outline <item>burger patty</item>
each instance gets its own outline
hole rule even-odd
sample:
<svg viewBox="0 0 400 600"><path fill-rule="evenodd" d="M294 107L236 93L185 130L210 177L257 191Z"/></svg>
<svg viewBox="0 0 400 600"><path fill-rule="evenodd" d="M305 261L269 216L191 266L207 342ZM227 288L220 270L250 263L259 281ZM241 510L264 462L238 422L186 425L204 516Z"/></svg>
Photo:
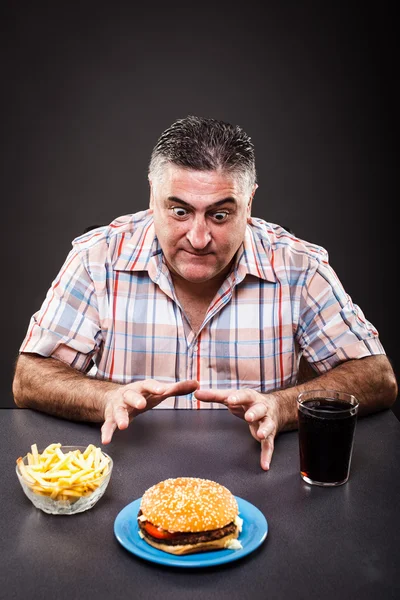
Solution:
<svg viewBox="0 0 400 600"><path fill-rule="evenodd" d="M236 532L237 528L234 522L232 522L222 528L201 532L189 533L191 532L175 533L173 538L166 538L161 540L150 535L144 528L145 523L139 520L138 523L143 535L155 542L173 546L177 545L202 543L220 539ZM141 509L138 514L138 518L142 513Z"/></svg>

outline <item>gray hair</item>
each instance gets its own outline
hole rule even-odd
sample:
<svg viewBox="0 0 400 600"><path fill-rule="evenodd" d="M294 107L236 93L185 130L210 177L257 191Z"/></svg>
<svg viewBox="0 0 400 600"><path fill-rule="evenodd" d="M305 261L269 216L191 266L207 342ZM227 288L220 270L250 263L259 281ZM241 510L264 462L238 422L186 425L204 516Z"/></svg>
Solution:
<svg viewBox="0 0 400 600"><path fill-rule="evenodd" d="M149 168L149 178L153 180L161 178L165 167L171 164L184 168L201 171L220 171L237 176L243 186L252 189L257 179L255 165L254 147L250 137L241 128L222 121L190 115L186 118L177 120L161 134L152 152Z"/></svg>

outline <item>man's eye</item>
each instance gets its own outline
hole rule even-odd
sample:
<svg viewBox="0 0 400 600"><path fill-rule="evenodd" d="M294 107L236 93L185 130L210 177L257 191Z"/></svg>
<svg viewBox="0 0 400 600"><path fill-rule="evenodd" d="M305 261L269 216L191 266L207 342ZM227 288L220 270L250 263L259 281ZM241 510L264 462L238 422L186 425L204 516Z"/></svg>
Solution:
<svg viewBox="0 0 400 600"><path fill-rule="evenodd" d="M213 217L214 219L219 222L226 220L226 219L228 216L228 212L223 211L220 211L215 213L214 212Z"/></svg>
<svg viewBox="0 0 400 600"><path fill-rule="evenodd" d="M185 208L179 207L172 207L172 212L173 210L174 215L181 218L187 216L188 212Z"/></svg>

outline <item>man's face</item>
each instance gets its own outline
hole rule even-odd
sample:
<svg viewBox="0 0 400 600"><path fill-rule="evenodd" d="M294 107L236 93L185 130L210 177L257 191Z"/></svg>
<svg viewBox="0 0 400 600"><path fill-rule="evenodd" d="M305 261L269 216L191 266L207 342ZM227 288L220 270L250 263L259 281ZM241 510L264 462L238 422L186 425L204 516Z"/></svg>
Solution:
<svg viewBox="0 0 400 600"><path fill-rule="evenodd" d="M150 207L153 211L155 230L169 268L172 274L192 283L200 283L219 279L229 271L233 257L243 241L247 220L250 215L251 203L255 188L250 193L245 191L237 178L215 171L200 171L183 169L171 164L164 171L162 179L151 183Z"/></svg>

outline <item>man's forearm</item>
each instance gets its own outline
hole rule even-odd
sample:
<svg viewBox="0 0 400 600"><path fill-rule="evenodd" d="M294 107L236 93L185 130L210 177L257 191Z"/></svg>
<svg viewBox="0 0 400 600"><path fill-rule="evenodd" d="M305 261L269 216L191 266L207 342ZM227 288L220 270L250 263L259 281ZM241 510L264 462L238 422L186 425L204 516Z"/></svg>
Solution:
<svg viewBox="0 0 400 600"><path fill-rule="evenodd" d="M280 410L280 419L279 430L297 429L297 397L300 392L316 389L335 390L345 391L354 395L359 401L359 416L391 407L397 396L397 386L396 379L389 361L385 355L377 355L345 362L326 373L294 387L272 392L278 399Z"/></svg>
<svg viewBox="0 0 400 600"><path fill-rule="evenodd" d="M23 354L18 358L13 383L13 391L15 403L20 407L31 408L69 419L99 422L104 421L104 406L105 396L107 392L120 386L119 384L95 380L88 376L57 360L50 358L43 358L36 355Z"/></svg>

